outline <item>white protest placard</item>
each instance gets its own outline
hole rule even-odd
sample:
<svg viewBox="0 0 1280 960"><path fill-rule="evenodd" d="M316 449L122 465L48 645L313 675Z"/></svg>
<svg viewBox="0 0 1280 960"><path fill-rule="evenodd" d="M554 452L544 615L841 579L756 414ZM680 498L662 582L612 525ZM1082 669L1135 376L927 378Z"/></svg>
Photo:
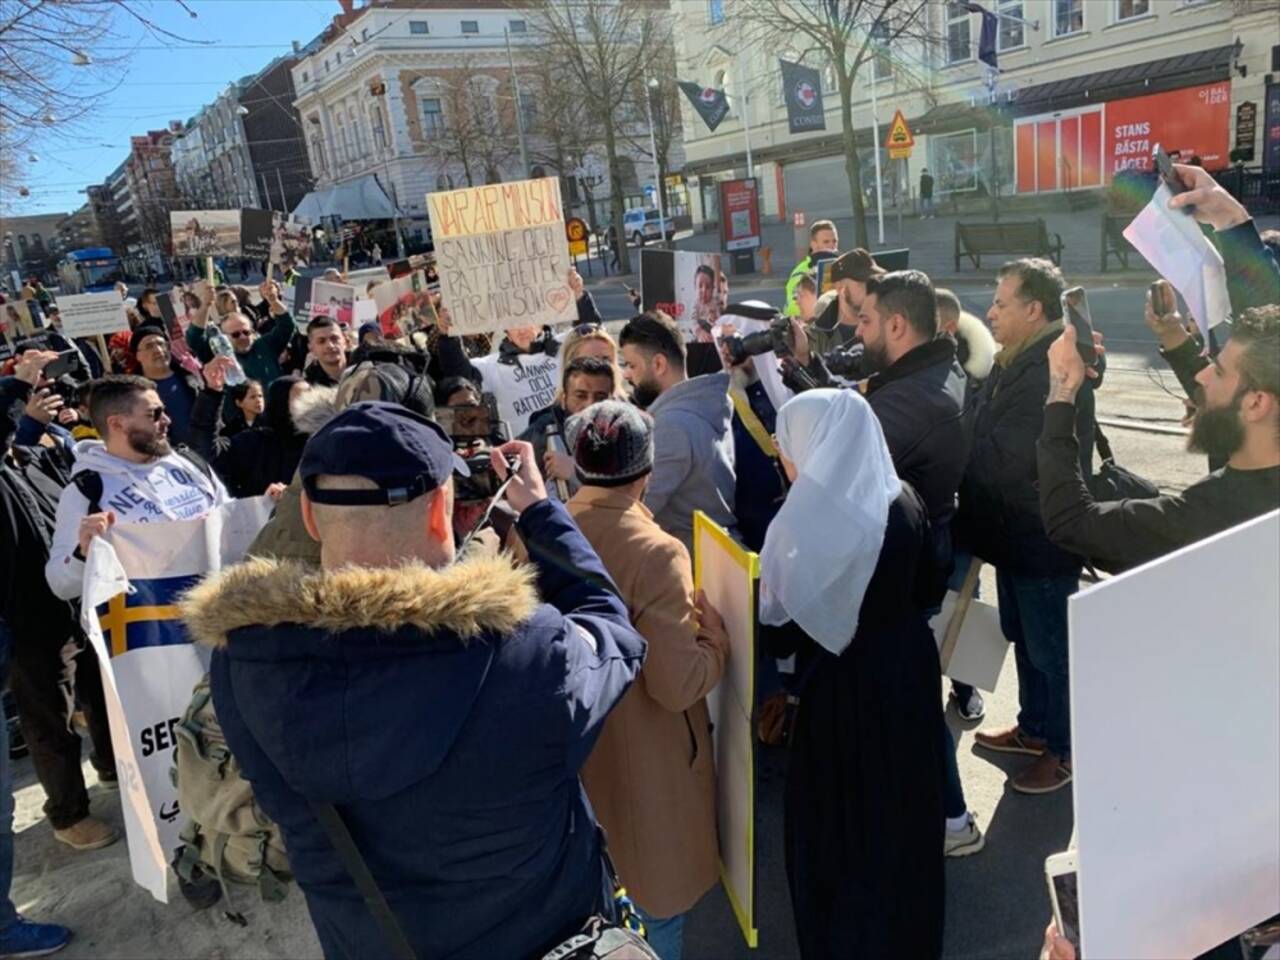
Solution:
<svg viewBox="0 0 1280 960"><path fill-rule="evenodd" d="M486 332L519 326L538 326L574 322L577 317L576 302L567 282L570 261L558 178L542 178L427 194L427 200L443 301L451 312L453 332L460 334Z"/></svg>
<svg viewBox="0 0 1280 960"><path fill-rule="evenodd" d="M755 803L755 743L752 720L755 699L756 609L759 556L746 550L701 511L695 511L693 531L695 586L706 593L708 601L722 615L731 642L724 677L707 698L713 725L713 739L717 776L717 807L721 880L747 944L754 949L759 942L756 924Z"/></svg>
<svg viewBox="0 0 1280 960"><path fill-rule="evenodd" d="M55 297L61 319L62 331L66 336L76 338L110 334L131 329L119 291L111 290L106 292L75 294Z"/></svg>
<svg viewBox="0 0 1280 960"><path fill-rule="evenodd" d="M995 693L1010 646L1001 630L997 606L972 599L963 616L956 641L948 661L943 664L943 674L951 679ZM929 621L940 649L943 644L944 636L955 612L959 597L957 591L948 591L940 611Z"/></svg>
<svg viewBox="0 0 1280 960"><path fill-rule="evenodd" d="M1069 642L1075 809L1079 868L1081 955L1086 958L1191 958L1269 918L1280 906L1280 517L1278 510L1077 593L1069 601Z"/></svg>
<svg viewBox="0 0 1280 960"><path fill-rule="evenodd" d="M120 786L132 878L161 902L167 902L168 865L178 845L183 819L171 773L174 762L173 728L187 709L195 683L208 671L208 652L193 646L179 617L177 602L182 592L222 565L240 560L273 509L269 497L233 500L200 519L114 525L106 536L92 540L84 570L81 622L99 660Z"/></svg>

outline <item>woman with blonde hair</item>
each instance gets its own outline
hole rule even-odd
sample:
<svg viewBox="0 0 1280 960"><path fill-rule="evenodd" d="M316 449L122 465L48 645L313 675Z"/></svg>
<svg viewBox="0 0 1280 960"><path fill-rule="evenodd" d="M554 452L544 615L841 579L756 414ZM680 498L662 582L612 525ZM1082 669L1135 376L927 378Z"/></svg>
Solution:
<svg viewBox="0 0 1280 960"><path fill-rule="evenodd" d="M550 488L556 496L561 491L571 496L578 486L572 458L565 452L548 449L548 426L562 436L567 418L593 404L606 399L627 400L624 382L618 362L618 348L615 340L602 326L585 324L573 328L564 336L559 353L560 380L554 402L531 416L528 427L519 437L533 445L537 462L551 482Z"/></svg>
<svg viewBox="0 0 1280 960"><path fill-rule="evenodd" d="M613 370L614 382L611 397L618 399L627 399L625 382L618 364L619 348L611 334L602 326L595 324L583 324L571 328L563 337L559 352L559 369L561 373L561 381L554 404L535 413L531 419L530 427L533 421L546 414L555 406L563 406L565 391L565 372L573 361L584 356L598 357L609 362Z"/></svg>

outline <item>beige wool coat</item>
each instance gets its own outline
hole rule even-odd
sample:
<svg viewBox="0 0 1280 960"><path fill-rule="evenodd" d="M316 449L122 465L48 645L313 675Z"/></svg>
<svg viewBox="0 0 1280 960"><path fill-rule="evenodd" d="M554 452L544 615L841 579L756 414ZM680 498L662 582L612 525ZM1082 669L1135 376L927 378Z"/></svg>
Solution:
<svg viewBox="0 0 1280 960"><path fill-rule="evenodd" d="M599 740L582 771L582 779L596 815L607 832L609 848L622 881L635 902L653 916L665 918L687 911L717 880L717 830L714 763L706 694L721 680L728 649L728 636L700 631L695 611L691 558L680 541L661 530L645 505L614 489L585 485L568 501L567 508L601 558L627 606L634 626L648 643L648 654L638 679L608 717Z"/></svg>

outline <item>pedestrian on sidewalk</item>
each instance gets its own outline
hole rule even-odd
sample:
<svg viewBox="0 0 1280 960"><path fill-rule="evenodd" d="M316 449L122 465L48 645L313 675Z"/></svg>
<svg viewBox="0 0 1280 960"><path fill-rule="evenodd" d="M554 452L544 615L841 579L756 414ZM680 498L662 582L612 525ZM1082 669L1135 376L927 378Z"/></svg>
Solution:
<svg viewBox="0 0 1280 960"><path fill-rule="evenodd" d="M933 199L934 177L929 173L928 168L924 168L921 174L919 188L922 218L936 219L936 210Z"/></svg>

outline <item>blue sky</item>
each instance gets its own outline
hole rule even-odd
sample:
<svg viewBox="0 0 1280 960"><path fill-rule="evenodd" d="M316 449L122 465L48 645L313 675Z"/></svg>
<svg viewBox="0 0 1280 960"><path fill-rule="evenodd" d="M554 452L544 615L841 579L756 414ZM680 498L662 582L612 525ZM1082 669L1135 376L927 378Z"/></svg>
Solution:
<svg viewBox="0 0 1280 960"><path fill-rule="evenodd" d="M69 136L59 135L34 148L39 160L30 166L24 181L32 193L25 201L12 196L12 215L73 211L86 200L80 191L88 184L99 183L127 156L129 136L164 128L170 120L187 120L213 99L231 81L256 72L275 57L290 50L292 39L304 44L316 36L341 10L336 0L186 0L186 5L198 15L193 19L175 0L129 0L161 27L193 40L217 45L203 46L156 40L124 17L117 17L118 39L104 42L103 56L128 56L116 79L123 80Z"/></svg>

